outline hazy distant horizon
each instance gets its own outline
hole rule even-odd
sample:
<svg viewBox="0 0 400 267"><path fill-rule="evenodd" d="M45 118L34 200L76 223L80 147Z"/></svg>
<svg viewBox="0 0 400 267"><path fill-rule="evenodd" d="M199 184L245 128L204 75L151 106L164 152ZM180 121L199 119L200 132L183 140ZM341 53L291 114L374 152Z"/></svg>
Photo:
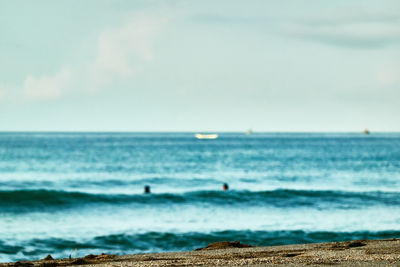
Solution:
<svg viewBox="0 0 400 267"><path fill-rule="evenodd" d="M53 134L62 133L75 133L79 134L81 133L96 134L96 133L100 134L104 133L109 134L131 134L129 133L136 134L164 134L175 134L173 133L182 134L210 133L225 134L238 134L242 133L247 135L246 131L193 131L131 131L71 131L54 131L50 130L46 131L42 131L36 130L38 131L0 131L0 134L15 133L48 133ZM363 134L363 131L255 131L253 130L252 134ZM396 134L400 133L400 131L373 131L368 134Z"/></svg>

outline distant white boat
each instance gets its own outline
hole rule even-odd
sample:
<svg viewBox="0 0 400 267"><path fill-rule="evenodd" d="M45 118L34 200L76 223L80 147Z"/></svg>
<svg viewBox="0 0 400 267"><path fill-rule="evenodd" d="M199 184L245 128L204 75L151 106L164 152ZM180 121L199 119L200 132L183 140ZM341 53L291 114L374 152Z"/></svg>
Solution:
<svg viewBox="0 0 400 267"><path fill-rule="evenodd" d="M198 139L216 139L218 138L218 134L203 134L197 133L199 134L195 134L195 137Z"/></svg>
<svg viewBox="0 0 400 267"><path fill-rule="evenodd" d="M252 129L248 129L246 132L246 134L250 135L253 134L253 130Z"/></svg>

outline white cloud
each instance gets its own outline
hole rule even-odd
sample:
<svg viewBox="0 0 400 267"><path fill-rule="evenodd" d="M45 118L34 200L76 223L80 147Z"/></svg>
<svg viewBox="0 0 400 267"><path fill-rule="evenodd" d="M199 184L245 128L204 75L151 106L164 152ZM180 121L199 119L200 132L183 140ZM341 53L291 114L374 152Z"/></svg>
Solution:
<svg viewBox="0 0 400 267"><path fill-rule="evenodd" d="M385 86L390 86L396 84L399 80L400 82L399 76L400 78L400 66L396 66L395 64L384 64L386 65L379 66L376 70L375 76L376 80L380 85Z"/></svg>
<svg viewBox="0 0 400 267"><path fill-rule="evenodd" d="M5 91L6 92L5 86L0 85L0 101L5 98L5 93L6 95Z"/></svg>
<svg viewBox="0 0 400 267"><path fill-rule="evenodd" d="M160 28L167 20L159 17L145 16L135 16L135 18L128 20L120 27L108 28L101 33L96 40L94 46L97 51L95 59L86 61L86 64L82 64L67 68L65 67L61 69L53 75L35 75L29 74L25 77L24 84L18 87L0 86L0 101L4 101L6 97L12 101L49 101L54 100L75 92L74 85L79 85L80 90L93 91L117 81L131 79L139 70L144 68L146 63L152 62L154 58L153 45L154 40Z"/></svg>
<svg viewBox="0 0 400 267"><path fill-rule="evenodd" d="M25 80L23 93L25 98L29 100L51 100L56 99L60 97L66 93L65 91L69 82L71 81L71 72L68 68L64 68L53 76L48 76L44 75L39 77L36 77L32 75L28 75Z"/></svg>
<svg viewBox="0 0 400 267"><path fill-rule="evenodd" d="M90 88L94 89L107 85L117 79L129 79L141 68L143 64L154 59L154 55L152 46L155 36L165 19L146 17L140 17L129 21L123 26L119 28L115 28L107 29L99 36L97 44L97 55L93 63L89 64L88 72Z"/></svg>

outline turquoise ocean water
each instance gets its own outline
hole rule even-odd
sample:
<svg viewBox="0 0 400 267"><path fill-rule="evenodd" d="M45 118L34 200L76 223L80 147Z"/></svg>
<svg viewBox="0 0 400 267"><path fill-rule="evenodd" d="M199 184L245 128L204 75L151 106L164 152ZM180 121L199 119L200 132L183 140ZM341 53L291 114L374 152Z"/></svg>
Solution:
<svg viewBox="0 0 400 267"><path fill-rule="evenodd" d="M241 133L222 133L217 140L197 140L192 133L0 133L0 262L28 259L40 259L51 253L54 257L80 256L104 253L125 254L150 252L191 250L215 241L236 240L255 245L273 245L333 241L368 238L372 239L400 237L400 134L394 133L361 134L305 133L259 133L248 135ZM143 194L144 185L151 185L151 194ZM230 191L222 191L222 183L229 183Z"/></svg>

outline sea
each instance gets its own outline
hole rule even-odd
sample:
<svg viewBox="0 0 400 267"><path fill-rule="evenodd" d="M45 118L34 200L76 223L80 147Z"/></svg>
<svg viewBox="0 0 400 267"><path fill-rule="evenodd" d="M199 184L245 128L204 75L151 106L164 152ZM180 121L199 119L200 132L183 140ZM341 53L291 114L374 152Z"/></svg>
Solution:
<svg viewBox="0 0 400 267"><path fill-rule="evenodd" d="M194 133L86 133L2 132L0 136L0 262L41 259L50 254L55 258L81 257L90 254L128 254L193 250L217 241L239 241L243 243L262 246L367 239L400 238L400 133L276 133L219 133L219 138L212 140L195 139ZM150 186L151 194L144 194L144 186ZM229 190L221 190L224 183L228 184Z"/></svg>

